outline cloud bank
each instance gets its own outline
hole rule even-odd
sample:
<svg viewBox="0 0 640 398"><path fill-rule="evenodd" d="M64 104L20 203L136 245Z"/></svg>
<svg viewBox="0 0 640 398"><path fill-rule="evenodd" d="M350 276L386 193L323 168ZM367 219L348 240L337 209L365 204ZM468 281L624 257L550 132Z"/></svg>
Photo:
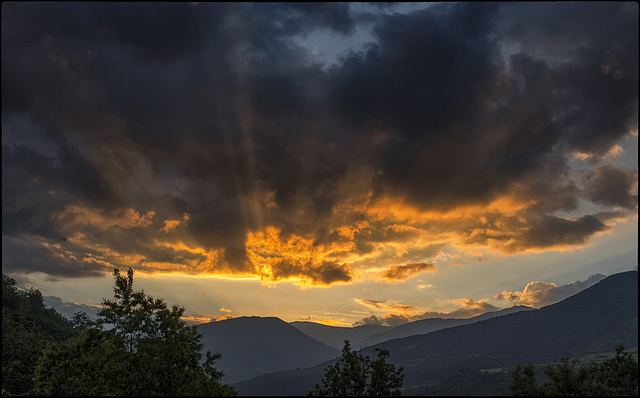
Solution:
<svg viewBox="0 0 640 398"><path fill-rule="evenodd" d="M637 130L638 88L638 9L635 3L574 3L524 4L442 3L408 13L394 13L394 7L353 7L345 3L253 5L225 3L11 3L2 4L2 179L3 268L14 273L42 272L53 278L105 275L113 266L134 267L140 271L260 278L268 283L289 280L310 286L360 281L373 269L385 269L384 277L397 282L427 270L444 251L480 256L487 252L504 255L530 251L565 250L586 245L595 235L607 232L615 221L637 215L637 169L621 169L608 161L621 151L620 141ZM318 56L311 38L324 34L350 41L367 26L372 35L333 62ZM599 206L600 211L580 210L579 200Z"/></svg>
<svg viewBox="0 0 640 398"><path fill-rule="evenodd" d="M596 274L590 276L586 281L575 281L565 285L559 286L553 283L549 283L541 281L536 281L528 283L522 291L504 291L494 296L497 299L510 301L514 305L524 305L538 308L555 303L571 296L595 284L606 277L601 274Z"/></svg>

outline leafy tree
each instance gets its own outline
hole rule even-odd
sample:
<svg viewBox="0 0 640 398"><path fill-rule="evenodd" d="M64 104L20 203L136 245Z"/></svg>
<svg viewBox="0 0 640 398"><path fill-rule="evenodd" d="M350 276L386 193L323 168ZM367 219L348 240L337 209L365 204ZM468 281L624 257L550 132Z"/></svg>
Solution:
<svg viewBox="0 0 640 398"><path fill-rule="evenodd" d="M75 334L72 324L56 311L45 307L42 295L39 290L32 288L24 290L18 289L15 280L2 273L2 395L20 395L33 393L33 376L36 364L46 346L54 342L65 340Z"/></svg>
<svg viewBox="0 0 640 398"><path fill-rule="evenodd" d="M584 371L575 367L578 358L573 358L569 355L565 355L561 359L559 364L548 364L545 370L545 374L549 377L550 381L545 382L542 387L545 395L578 396L582 395L582 385L584 378Z"/></svg>
<svg viewBox="0 0 640 398"><path fill-rule="evenodd" d="M584 390L587 395L599 395L603 396L608 395L617 396L638 395L638 362L630 353L626 352L624 346L619 345L615 347L616 353L612 358L606 360L599 365L593 365L585 369L585 383Z"/></svg>
<svg viewBox="0 0 640 398"><path fill-rule="evenodd" d="M127 390L122 375L126 372L125 365L126 359L122 339L114 334L110 333L105 333L96 328L87 328L78 336L70 339L61 344L50 346L44 353L37 366L34 379L38 392L47 395L121 395L120 392Z"/></svg>
<svg viewBox="0 0 640 398"><path fill-rule="evenodd" d="M36 371L36 383L39 390L47 394L100 395L235 395L235 390L230 386L221 384L223 374L215 369L214 362L220 356L207 353L205 362L200 364L202 345L196 326L188 326L181 318L185 311L185 307L173 306L169 309L163 299L147 296L143 290L133 290L133 269L129 269L126 277L120 275L119 269L115 267L114 300L103 300L103 308L99 313L100 320L96 323L89 322L81 313L74 317L74 322L84 329L79 336L47 350ZM111 324L112 328L106 332L102 330L103 324Z"/></svg>
<svg viewBox="0 0 640 398"><path fill-rule="evenodd" d="M510 385L513 396L530 396L541 395L535 379L535 368L530 364L524 367L518 364L512 373L512 377Z"/></svg>
<svg viewBox="0 0 640 398"><path fill-rule="evenodd" d="M83 330L89 327L96 326L100 323L91 320L89 316L84 312L75 312L71 320L74 327L79 330Z"/></svg>
<svg viewBox="0 0 640 398"><path fill-rule="evenodd" d="M537 384L535 378L535 370L531 364L524 368L519 365L512 371L511 386L511 395L580 396L614 396L638 395L638 361L630 354L626 352L624 347L620 345L616 347L616 354L611 358L599 364L593 364L576 367L577 359L566 354L557 364L548 364L544 370L547 380L541 384Z"/></svg>
<svg viewBox="0 0 640 398"><path fill-rule="evenodd" d="M371 378L369 387L367 390L367 396L400 396L400 389L403 383L403 369L401 368L396 371L394 365L386 363L386 358L388 358L390 354L388 350L376 348L375 351L377 355L376 359L370 362L370 376Z"/></svg>
<svg viewBox="0 0 640 398"><path fill-rule="evenodd" d="M403 382L403 368L396 370L394 365L386 363L386 359L389 355L389 350L376 349L376 359L372 361L369 357L351 350L350 342L346 340L342 351L342 355L336 364L328 366L325 370L325 376L322 381L322 387L318 383L308 395L321 396L398 396Z"/></svg>

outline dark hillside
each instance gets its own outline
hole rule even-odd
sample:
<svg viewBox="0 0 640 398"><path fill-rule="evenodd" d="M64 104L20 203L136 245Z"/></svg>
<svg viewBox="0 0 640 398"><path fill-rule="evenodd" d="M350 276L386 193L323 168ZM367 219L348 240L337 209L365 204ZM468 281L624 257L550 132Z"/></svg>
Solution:
<svg viewBox="0 0 640 398"><path fill-rule="evenodd" d="M375 325L363 325L352 327L341 327L331 326L310 322L305 322L297 321L289 323L293 326L315 339L338 349L342 349L345 340L349 340L353 348L356 347L371 345L363 343L369 338L374 335L393 329L389 326Z"/></svg>
<svg viewBox="0 0 640 398"><path fill-rule="evenodd" d="M461 319L451 318L447 319L439 318L433 318L415 321L398 326L390 330L376 334L370 337L362 343L363 347L369 346L393 339L406 337L421 334L426 334L438 330L456 326L468 324L491 318L521 311L533 310L533 308L525 306L516 306L497 311L489 312L470 318Z"/></svg>
<svg viewBox="0 0 640 398"><path fill-rule="evenodd" d="M523 311L470 324L440 330L427 334L391 340L362 350L365 355L373 356L374 348L379 347L390 350L389 362L404 367L405 383L404 388L414 394L421 395L427 392L426 385L439 381L458 369L486 369L513 366L517 364L554 362L567 353L578 356L590 353L611 351L618 343L630 348L638 346L638 271L630 271L611 276L573 296L555 304L537 310ZM305 395L322 377L327 363L299 372L291 371L262 377L236 384L240 395Z"/></svg>
<svg viewBox="0 0 640 398"><path fill-rule="evenodd" d="M284 370L310 367L339 356L339 350L313 339L289 324L275 317L241 317L199 325L199 331L203 337L201 341L205 346L205 350L222 353L222 358L216 362L216 367L225 373L224 382L230 383L255 377L262 374L276 372Z"/></svg>
<svg viewBox="0 0 640 398"><path fill-rule="evenodd" d="M405 386L425 383L431 379L441 377L458 368L492 368L515 365L519 363L544 363L556 360L566 353L577 355L610 350L618 344L633 347L638 345L638 290L637 270L610 276L591 287L558 303L533 311L527 311L490 319L473 324L445 329L428 334L389 341L377 346L391 350L393 362L405 365Z"/></svg>

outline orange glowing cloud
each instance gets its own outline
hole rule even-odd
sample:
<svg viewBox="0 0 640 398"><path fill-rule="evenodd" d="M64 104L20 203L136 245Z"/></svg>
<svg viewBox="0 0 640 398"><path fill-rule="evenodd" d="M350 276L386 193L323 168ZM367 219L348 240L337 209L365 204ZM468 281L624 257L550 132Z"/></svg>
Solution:
<svg viewBox="0 0 640 398"><path fill-rule="evenodd" d="M304 285L328 285L338 282L347 282L352 279L351 272L348 266L329 259L332 254L347 250L339 243L332 242L327 245L314 245L314 239L296 235L292 235L285 240L280 234L280 230L273 227L268 227L259 233L248 232L246 246L249 259L253 265L256 274L269 281L291 280Z"/></svg>
<svg viewBox="0 0 640 398"><path fill-rule="evenodd" d="M551 283L540 281L529 282L522 291L504 291L495 295L494 298L501 300L509 301L514 305L525 305L537 308L560 301L585 289L591 286L605 277L600 274L591 275L586 281L575 281L558 287L555 283Z"/></svg>
<svg viewBox="0 0 640 398"><path fill-rule="evenodd" d="M164 223L165 224L163 228L160 230L168 233L168 232L175 229L180 223L180 221L178 220L165 220Z"/></svg>
<svg viewBox="0 0 640 398"><path fill-rule="evenodd" d="M130 208L113 211L101 211L78 205L68 205L54 216L61 230L69 233L65 249L50 246L49 251L65 261L79 261L93 267L131 266L147 273L176 273L195 276L204 275L226 278L258 278L267 284L289 281L301 287L328 286L338 283L353 283L370 279L383 280L393 283L402 282L420 273L435 272L438 263L454 264L489 254L509 255L514 253L570 249L588 244L591 237L610 229L606 222L614 219L603 214L573 218L563 218L551 215L541 215L532 210L543 205L525 184L512 184L508 194L497 195L483 203L457 205L446 209L420 208L401 197L384 196L374 197L368 184L371 177L360 170L344 177L337 189L345 197L337 201L328 217L310 223L303 218L296 228L267 225L246 230L241 255L229 255L229 247L219 242L209 243L199 239L189 230L191 215L186 213L181 217L159 217L154 228L145 228L152 225L156 212L143 213ZM260 213L260 220L271 219L281 208L273 204L277 196L270 190L269 201L252 201L254 209L246 215ZM299 208L312 213L314 205L304 201Z"/></svg>
<svg viewBox="0 0 640 398"><path fill-rule="evenodd" d="M489 308L496 308L488 304L488 299L482 299L477 301L472 299L465 298L456 299L451 301L452 303L460 306L467 309L471 308L472 309L481 309L485 310Z"/></svg>
<svg viewBox="0 0 640 398"><path fill-rule="evenodd" d="M68 205L60 212L55 215L56 219L69 224L76 225L92 225L102 229L117 227L118 228L128 229L132 228L145 227L150 225L155 214L154 210L143 214L131 208L125 209L121 209L106 215L102 211L74 204Z"/></svg>
<svg viewBox="0 0 640 398"><path fill-rule="evenodd" d="M187 316L182 316L181 319L187 322L194 324L201 324L206 323L215 322L228 319L232 319L235 317L229 314L216 316L206 315L195 314Z"/></svg>
<svg viewBox="0 0 640 398"><path fill-rule="evenodd" d="M360 299L356 298L355 301L360 304L368 308L375 310L379 310L385 312L391 312L397 315L409 315L414 314L418 311L417 307L411 305L399 304L391 304L387 301L370 300L366 299Z"/></svg>
<svg viewBox="0 0 640 398"><path fill-rule="evenodd" d="M183 220L165 220L164 222L164 226L159 230L167 233L169 233L168 232L176 229L176 227L182 223L185 223L189 221L190 217L190 215L184 212L183 216Z"/></svg>
<svg viewBox="0 0 640 398"><path fill-rule="evenodd" d="M421 273L428 272L435 273L436 269L434 265L429 263L409 263L409 264L393 266L380 274L383 278L391 281L404 280Z"/></svg>
<svg viewBox="0 0 640 398"><path fill-rule="evenodd" d="M351 324L343 320L327 318L323 318L318 320L314 320L314 322L322 324L329 326L342 327L348 327L352 326Z"/></svg>
<svg viewBox="0 0 640 398"><path fill-rule="evenodd" d="M534 306L541 302L544 296L546 296L550 290L557 288L557 285L553 283L549 283L541 281L535 281L527 284L523 291L516 291L512 292L504 291L493 296L498 299L507 300L518 304L519 305L527 305Z"/></svg>
<svg viewBox="0 0 640 398"><path fill-rule="evenodd" d="M499 310L499 308L489 303L487 299L476 300L464 298L454 300L450 300L452 304L459 306L459 308L453 310L437 311L429 311L421 312L419 308L411 305L397 304L390 304L386 301L355 299L356 302L372 310L385 313L380 316L373 314L355 323L357 325L371 324L393 326L424 319L437 318L453 318L464 319L480 315L487 312Z"/></svg>

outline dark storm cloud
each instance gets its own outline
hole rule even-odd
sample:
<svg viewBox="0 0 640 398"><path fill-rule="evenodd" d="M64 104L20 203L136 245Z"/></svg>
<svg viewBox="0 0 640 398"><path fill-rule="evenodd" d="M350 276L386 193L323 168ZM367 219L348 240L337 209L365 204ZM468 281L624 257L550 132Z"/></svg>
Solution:
<svg viewBox="0 0 640 398"><path fill-rule="evenodd" d="M517 251L525 250L529 248L542 248L555 246L562 247L569 247L575 245L581 245L587 242L588 238L598 232L606 231L610 228L596 217L591 215L587 215L576 219L567 219L554 216L545 215L538 218L528 220L531 227L528 231L512 241L509 245L509 249Z"/></svg>
<svg viewBox="0 0 640 398"><path fill-rule="evenodd" d="M588 199L595 203L611 206L618 206L629 209L634 209L638 206L637 185L638 177L637 172L628 170L623 170L607 165L606 165L593 170L585 176L586 187L585 192ZM632 189L635 183L636 187L636 194L632 194Z"/></svg>
<svg viewBox="0 0 640 398"><path fill-rule="evenodd" d="M557 210L575 210L579 196L599 204L634 209L638 197L629 193L632 175L603 168L588 173L583 193L569 176L569 157L576 151L602 156L637 123L637 6L633 4L439 4L408 14L384 13L390 6L356 12L346 3L237 4L233 3L14 3L2 5L3 197L3 246L13 239L49 243L50 263L10 256L16 267L50 273L68 275L72 266L79 266L77 275L94 275L100 260L109 265L188 263L195 271L207 257L207 269L258 274L245 249L246 233L270 226L278 228L282 240L301 235L326 248L350 240L334 231L366 220L368 206L391 196L419 209L435 211L491 202L517 187L521 199L535 203L522 216L529 228L509 244L522 250L581 243L607 226L589 214L572 221L553 216ZM372 24L374 40L331 65L320 63L302 43L314 32L325 31L348 41L360 23ZM316 258L313 262L283 262L272 275L277 278L305 276L321 284L352 280L350 265ZM395 232L372 220L370 230L352 236L355 248L335 255L375 253L375 244L418 237L421 231ZM112 216L111 229L55 216L71 210L98 221ZM169 237L189 247L183 254L154 246ZM166 220L178 220L185 213L191 219L171 234L162 231ZM50 245L71 237L76 247L58 248Z"/></svg>
<svg viewBox="0 0 640 398"><path fill-rule="evenodd" d="M328 261L324 261L321 265L317 266L308 262L304 264L296 264L286 260L281 260L272 265L273 273L273 280L278 280L292 278L309 277L314 284L329 285L338 282L349 282L352 278L350 270L346 265Z"/></svg>
<svg viewBox="0 0 640 398"><path fill-rule="evenodd" d="M49 243L32 235L28 235L23 238L3 237L2 254L3 272L12 273L25 273L40 272L46 274L48 279L55 280L62 278L93 277L103 276L105 270L105 264L94 259L89 259L82 261L77 258L72 251L66 250L62 247L64 242L61 238L59 243Z"/></svg>
<svg viewBox="0 0 640 398"><path fill-rule="evenodd" d="M366 54L354 54L335 70L335 103L356 126L366 126L371 120L381 120L394 126L397 139L387 143L377 165L383 169L382 185L389 191L406 193L418 206L449 206L460 201L487 200L527 173L534 172L549 161L562 160L568 150L604 151L629 131L636 119L637 95L637 45L634 40L638 20L630 18L614 21L623 10L605 6L561 5L564 15L567 7L579 12L560 21L550 9L545 9L544 22L526 17L527 9L517 5L509 6L448 4L437 8L406 15L397 14L383 19L375 30L379 40ZM570 59L553 66L543 53L516 52L504 58L505 45L525 46L507 35L517 22L521 32L538 28L538 23L551 24L562 34L580 35L584 46L576 49L571 41L557 50ZM601 34L612 39L604 41L600 32L590 26L600 26L603 17L611 22L612 31ZM601 70L606 63L616 63L623 72L617 78ZM580 17L579 34L573 22ZM609 55L613 47L620 48L617 53Z"/></svg>

